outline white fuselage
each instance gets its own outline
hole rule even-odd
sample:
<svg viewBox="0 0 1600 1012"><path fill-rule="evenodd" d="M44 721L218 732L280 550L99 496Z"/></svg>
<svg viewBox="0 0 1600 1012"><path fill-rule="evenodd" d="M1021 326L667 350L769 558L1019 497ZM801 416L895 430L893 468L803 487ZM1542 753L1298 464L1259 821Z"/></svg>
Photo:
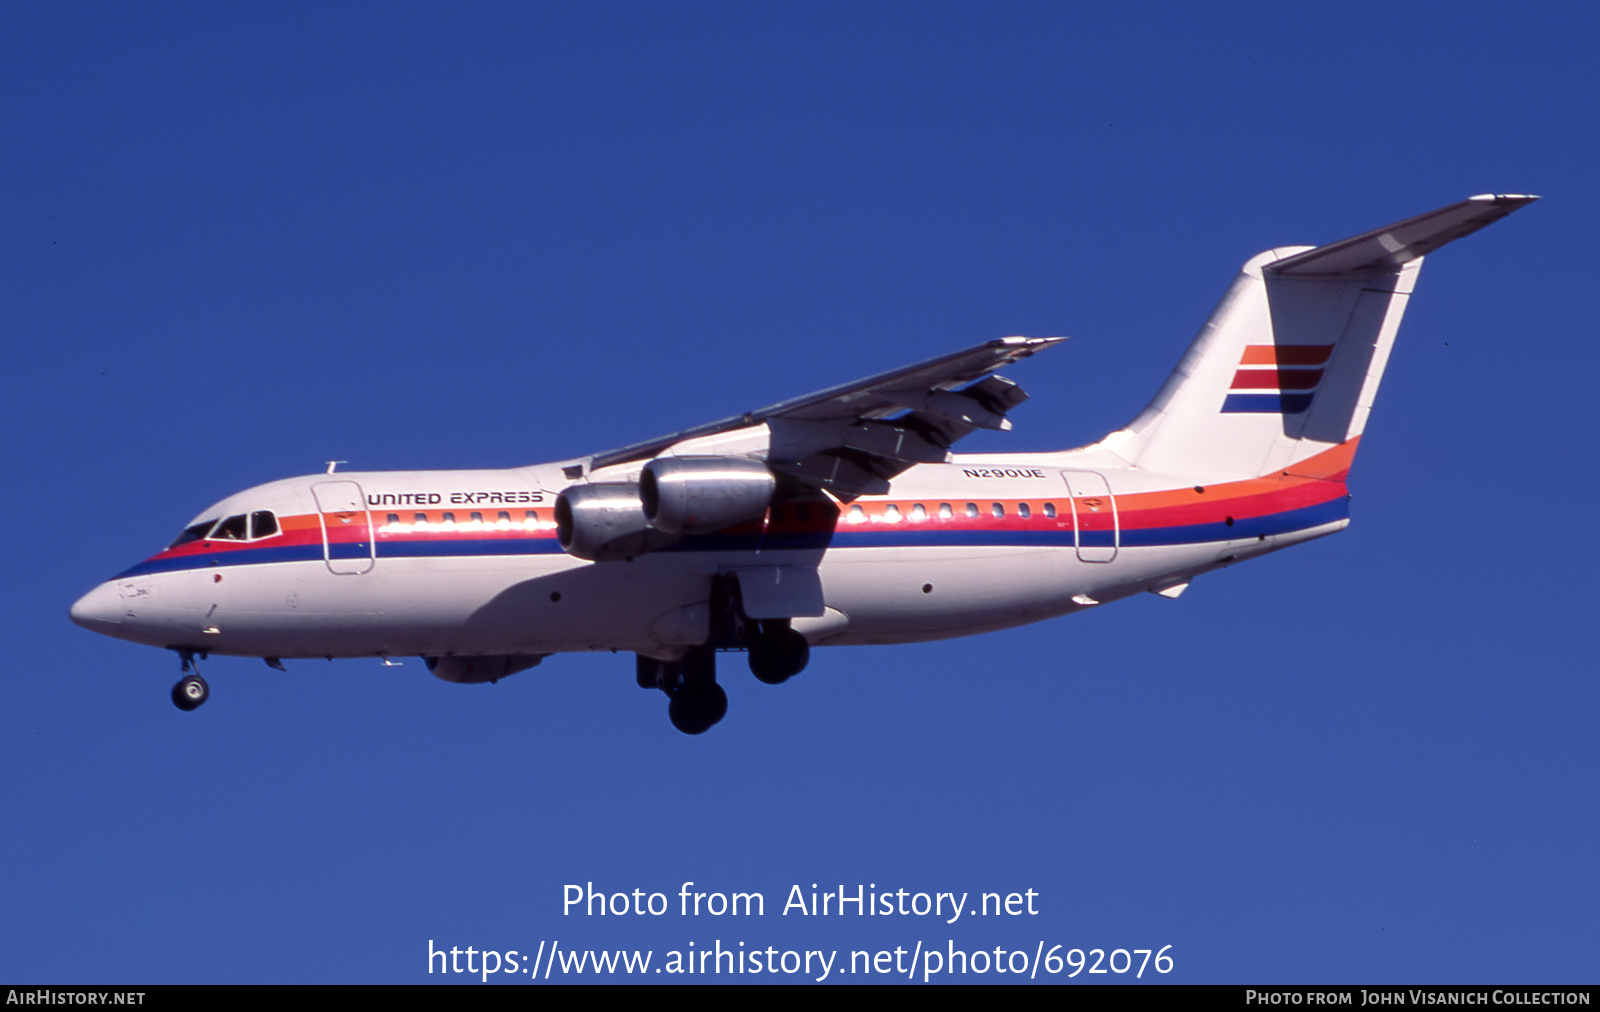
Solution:
<svg viewBox="0 0 1600 1012"><path fill-rule="evenodd" d="M1174 592L1197 573L1341 529L1346 523L1343 472L1217 483L1117 468L1092 450L954 458L950 464L915 466L894 480L888 494L812 505L803 520L781 503L759 521L621 561L587 562L560 551L552 511L556 493L571 483L557 465L490 471L374 472L301 477L261 485L221 501L196 520L272 512L276 531L258 539L194 540L161 553L92 590L73 609L74 620L99 632L151 645L210 653L281 658L393 655L522 655L614 649L668 658L704 640L704 609L714 576L763 567L817 573L826 610L792 622L814 644L894 643L948 638L1038 621L1146 590Z"/></svg>

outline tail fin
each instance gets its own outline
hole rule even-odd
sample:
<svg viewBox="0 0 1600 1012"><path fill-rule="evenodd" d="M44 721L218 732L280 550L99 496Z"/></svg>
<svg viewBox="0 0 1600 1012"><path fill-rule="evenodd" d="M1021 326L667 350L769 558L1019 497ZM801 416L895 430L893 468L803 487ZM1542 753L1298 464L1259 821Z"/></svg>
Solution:
<svg viewBox="0 0 1600 1012"><path fill-rule="evenodd" d="M1247 477L1269 474L1346 443L1351 454L1362 432L1424 255L1495 221L1538 198L1518 195L1480 195L1435 211L1325 246L1275 248L1248 261L1157 396L1127 427L1101 444L1141 470Z"/></svg>

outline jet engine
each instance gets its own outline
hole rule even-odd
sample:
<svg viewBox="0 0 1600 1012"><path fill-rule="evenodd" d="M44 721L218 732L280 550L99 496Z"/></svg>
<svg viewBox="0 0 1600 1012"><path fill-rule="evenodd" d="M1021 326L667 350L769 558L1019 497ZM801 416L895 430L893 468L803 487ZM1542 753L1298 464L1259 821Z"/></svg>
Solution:
<svg viewBox="0 0 1600 1012"><path fill-rule="evenodd" d="M675 535L691 535L707 533L762 517L771 502L777 485L773 473L760 461L735 457L668 457L652 460L644 469L638 486L644 517L655 530Z"/></svg>
<svg viewBox="0 0 1600 1012"><path fill-rule="evenodd" d="M558 541L567 554L590 561L608 561L628 559L671 543L677 537L652 528L645 516L638 484L629 482L579 485L568 488L558 496L555 505Z"/></svg>

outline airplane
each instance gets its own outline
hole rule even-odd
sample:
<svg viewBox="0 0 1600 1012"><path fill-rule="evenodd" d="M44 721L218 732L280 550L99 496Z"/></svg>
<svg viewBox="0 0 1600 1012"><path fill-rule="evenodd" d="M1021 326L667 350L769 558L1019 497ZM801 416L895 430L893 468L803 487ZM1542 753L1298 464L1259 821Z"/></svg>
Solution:
<svg viewBox="0 0 1600 1012"><path fill-rule="evenodd" d="M1062 337L1008 337L740 415L586 457L500 470L336 472L283 479L238 492L201 511L166 548L91 590L71 607L71 620L93 631L178 652L182 676L170 694L180 710L195 710L210 694L197 663L213 654L258 657L276 669L288 658L421 656L432 674L451 683L495 682L566 651L633 652L638 685L666 693L671 724L693 736L724 718L728 697L716 679L716 653L743 650L757 679L779 685L806 668L811 647L918 642L977 634L1068 615L1146 591L1175 600L1196 576L1345 529L1349 522L1347 477L1423 257L1539 198L1485 194L1328 245L1275 247L1248 260L1152 402L1128 424L1093 444L1061 452L955 455L950 447L975 429L1010 430L1010 414L1028 395L997 371L1058 344Z"/></svg>

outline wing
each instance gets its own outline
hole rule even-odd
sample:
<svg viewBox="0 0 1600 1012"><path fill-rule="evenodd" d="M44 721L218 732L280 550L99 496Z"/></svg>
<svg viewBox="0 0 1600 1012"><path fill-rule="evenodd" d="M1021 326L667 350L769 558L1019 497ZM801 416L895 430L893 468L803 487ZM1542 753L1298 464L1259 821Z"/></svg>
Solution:
<svg viewBox="0 0 1600 1012"><path fill-rule="evenodd" d="M889 479L917 463L945 462L952 443L978 428L1008 430L1011 425L1005 414L1028 397L1020 387L994 372L1066 339L1008 337L890 372L830 388L753 411L596 455L588 464L591 470L648 459L687 441L745 430L766 429L765 447L748 455L764 458L773 471L842 497L887 491Z"/></svg>

